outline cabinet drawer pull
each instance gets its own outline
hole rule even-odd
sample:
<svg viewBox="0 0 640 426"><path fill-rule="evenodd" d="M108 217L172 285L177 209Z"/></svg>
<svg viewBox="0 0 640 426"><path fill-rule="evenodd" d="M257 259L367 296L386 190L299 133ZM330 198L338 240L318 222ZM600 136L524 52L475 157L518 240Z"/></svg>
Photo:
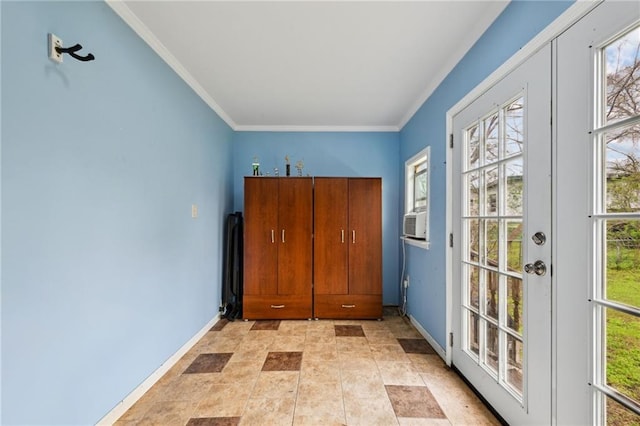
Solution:
<svg viewBox="0 0 640 426"><path fill-rule="evenodd" d="M342 308L354 308L357 306L354 304L341 304Z"/></svg>
<svg viewBox="0 0 640 426"><path fill-rule="evenodd" d="M344 243L345 241L345 233L343 228L341 231L341 242Z"/></svg>
<svg viewBox="0 0 640 426"><path fill-rule="evenodd" d="M356 242L356 232L354 229L352 232L352 243L355 244Z"/></svg>
<svg viewBox="0 0 640 426"><path fill-rule="evenodd" d="M285 231L286 230L282 229L282 234L281 232L282 239L282 243L285 243Z"/></svg>
<svg viewBox="0 0 640 426"><path fill-rule="evenodd" d="M272 228L271 233L271 242L274 243L275 241L274 231Z"/></svg>
<svg viewBox="0 0 640 426"><path fill-rule="evenodd" d="M281 309L285 308L285 305L283 304L279 305L271 305L271 308L274 309Z"/></svg>

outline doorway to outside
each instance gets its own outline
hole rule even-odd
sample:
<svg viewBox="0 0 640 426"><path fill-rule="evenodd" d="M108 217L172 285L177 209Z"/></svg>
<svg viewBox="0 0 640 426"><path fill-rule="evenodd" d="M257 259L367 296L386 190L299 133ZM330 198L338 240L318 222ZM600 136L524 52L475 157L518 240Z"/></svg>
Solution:
<svg viewBox="0 0 640 426"><path fill-rule="evenodd" d="M554 158L556 221L554 256L554 284L557 303L554 307L557 353L557 418L592 424L625 425L640 425L640 5L636 2L607 1L600 5L555 40L557 82L555 94L557 143Z"/></svg>
<svg viewBox="0 0 640 426"><path fill-rule="evenodd" d="M510 424L581 424L640 425L640 191L640 9L636 2L608 2L583 9L583 17L556 29L555 38L462 108L456 108L449 124L455 140L449 163L450 224L453 246L449 254L449 298L450 326L453 336L447 357Z"/></svg>
<svg viewBox="0 0 640 426"><path fill-rule="evenodd" d="M548 270L551 260L551 130L549 118L551 114L551 48L548 44L482 95L453 118L454 147L453 152L453 193L461 195L453 199L454 236L453 247L453 329L452 362L485 398L511 424L548 424L551 418L551 274Z"/></svg>

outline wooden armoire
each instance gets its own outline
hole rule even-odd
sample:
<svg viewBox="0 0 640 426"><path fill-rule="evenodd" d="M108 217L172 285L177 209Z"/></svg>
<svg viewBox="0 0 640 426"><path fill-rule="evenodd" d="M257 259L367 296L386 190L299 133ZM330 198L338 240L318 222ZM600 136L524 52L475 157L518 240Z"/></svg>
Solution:
<svg viewBox="0 0 640 426"><path fill-rule="evenodd" d="M382 225L381 178L343 178L317 177L314 182L314 314L315 318L347 318L378 319L382 318Z"/></svg>
<svg viewBox="0 0 640 426"><path fill-rule="evenodd" d="M305 319L312 318L312 278L313 186L312 178L298 177L277 178L261 177L246 177L244 184L244 279L243 318L248 319Z"/></svg>

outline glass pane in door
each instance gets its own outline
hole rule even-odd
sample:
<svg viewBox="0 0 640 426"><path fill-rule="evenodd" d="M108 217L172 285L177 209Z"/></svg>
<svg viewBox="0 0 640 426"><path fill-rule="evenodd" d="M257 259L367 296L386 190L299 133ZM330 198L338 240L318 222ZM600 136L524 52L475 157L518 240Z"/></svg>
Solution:
<svg viewBox="0 0 640 426"><path fill-rule="evenodd" d="M640 26L622 35L614 41L603 48L604 76L604 82L606 101L601 110L604 120L603 124L609 124L638 115L640 106L637 101L640 98L638 76L640 72L637 67L639 58L640 34Z"/></svg>
<svg viewBox="0 0 640 426"><path fill-rule="evenodd" d="M484 117L466 128L465 135L466 158L463 179L465 187L463 204L464 248L464 278L465 304L462 310L466 327L465 350L475 360L506 389L519 400L523 399L525 341L523 336L524 324L524 298L522 274L523 261L524 137L524 97L520 95L511 99L501 107L487 113Z"/></svg>
<svg viewBox="0 0 640 426"><path fill-rule="evenodd" d="M640 318L609 308L605 308L604 319L607 332L606 337L606 384L612 389L640 404Z"/></svg>
<svg viewBox="0 0 640 426"><path fill-rule="evenodd" d="M524 98L521 97L513 102L505 109L505 133L504 156L507 157L514 155L522 154L523 150L524 136L524 117L523 113L524 109Z"/></svg>
<svg viewBox="0 0 640 426"><path fill-rule="evenodd" d="M521 337L523 330L523 284L521 278L507 277L507 327L514 332L519 334Z"/></svg>
<svg viewBox="0 0 640 426"><path fill-rule="evenodd" d="M640 123L613 129L604 133L606 172L605 170L606 200L607 212L640 212ZM638 88L638 102L640 102L640 82ZM638 78L640 81L640 70Z"/></svg>
<svg viewBox="0 0 640 426"><path fill-rule="evenodd" d="M518 394L522 395L523 389L523 344L521 340L507 333L507 374L506 376L507 382Z"/></svg>
<svg viewBox="0 0 640 426"><path fill-rule="evenodd" d="M606 227L606 274L604 282L603 295L607 300L631 306L640 307L640 220L629 220L606 220Z"/></svg>

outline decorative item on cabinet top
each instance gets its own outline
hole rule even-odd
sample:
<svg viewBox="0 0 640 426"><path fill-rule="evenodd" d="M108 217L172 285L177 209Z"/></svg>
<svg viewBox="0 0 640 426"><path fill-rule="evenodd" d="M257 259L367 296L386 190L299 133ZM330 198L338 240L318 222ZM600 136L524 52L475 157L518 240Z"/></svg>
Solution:
<svg viewBox="0 0 640 426"><path fill-rule="evenodd" d="M252 163L252 176L265 176L260 170L260 163L258 157L254 155ZM295 167L297 171L297 177L303 177L304 164L304 160L302 159L296 162ZM285 173L286 177L291 177L291 168L290 159L288 155L284 156L285 164ZM280 175L280 170L276 165L273 169L274 173L274 176L279 177ZM270 173L266 171L266 176L270 177ZM312 177L308 172L306 177Z"/></svg>

